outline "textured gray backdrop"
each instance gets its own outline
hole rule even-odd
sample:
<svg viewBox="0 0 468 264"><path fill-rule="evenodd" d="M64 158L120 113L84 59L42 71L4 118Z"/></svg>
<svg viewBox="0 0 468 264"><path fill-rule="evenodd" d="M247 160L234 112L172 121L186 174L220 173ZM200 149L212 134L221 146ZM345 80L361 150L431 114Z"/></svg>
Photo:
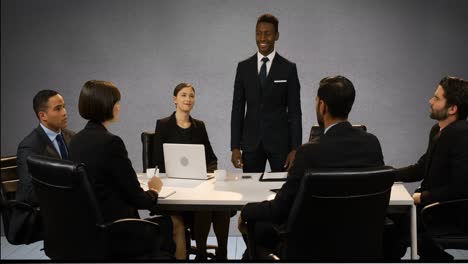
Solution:
<svg viewBox="0 0 468 264"><path fill-rule="evenodd" d="M192 83L196 88L197 96L193 116L205 121L212 144L219 161L219 167L234 170L230 162L230 112L236 63L256 53L254 34L256 19L261 13L270 12L279 18L280 39L277 43L277 51L297 64L302 87L303 139L305 143L311 125L316 123L313 104L319 80L326 75L343 74L353 81L357 90L357 98L350 119L354 123L366 124L369 130L380 138L386 163L397 167L414 163L426 149L429 130L434 121L429 119L429 100L443 75L453 75L468 79L468 18L468 1L443 0L439 1L378 1L374 0L336 1L240 1L236 0L152 1L114 0L110 1L30 0L1 0L1 156L15 154L17 145L37 124L32 108L32 97L40 89L56 89L64 96L69 116L69 128L78 132L86 124L77 111L78 96L83 83L91 78L114 81L122 92L121 122L111 126L109 130L123 138L136 171L142 170L140 132L154 130L156 119L169 115L173 110L171 94L175 85L182 81Z"/></svg>

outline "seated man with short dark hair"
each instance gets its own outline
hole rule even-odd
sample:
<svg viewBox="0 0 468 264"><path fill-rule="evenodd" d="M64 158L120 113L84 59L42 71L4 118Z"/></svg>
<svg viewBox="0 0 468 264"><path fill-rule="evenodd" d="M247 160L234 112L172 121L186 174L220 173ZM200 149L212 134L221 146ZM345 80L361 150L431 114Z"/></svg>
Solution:
<svg viewBox="0 0 468 264"><path fill-rule="evenodd" d="M259 249L252 258L259 258L263 257L262 253L267 251L278 253L277 249L281 241L271 224L285 224L298 191L301 180L306 170L310 168L341 168L376 167L384 165L383 157L380 143L375 136L360 129L353 128L347 119L355 98L355 90L351 81L342 76L326 77L321 80L316 99L316 107L317 121L324 129L324 134L319 136L313 141L303 145L299 148L293 165L288 174L287 180L275 197L273 201L264 201L260 203L249 203L243 209L239 218L239 229L242 233L246 233L246 222L256 221L255 231L253 235L258 243L254 248Z"/></svg>
<svg viewBox="0 0 468 264"><path fill-rule="evenodd" d="M17 173L19 180L16 196L17 201L26 203L34 207L39 207L39 203L37 198L33 189L32 178L29 172L27 164L27 158L32 155L40 155L60 159L68 159L68 146L71 139L75 133L66 129L67 125L67 113L63 97L58 92L51 90L41 90L33 97L33 109L39 121L39 125L19 143L17 150ZM21 240L25 243L30 243L43 239L42 221L38 214L34 216L16 206L12 214L9 229L10 234L17 234L16 238Z"/></svg>

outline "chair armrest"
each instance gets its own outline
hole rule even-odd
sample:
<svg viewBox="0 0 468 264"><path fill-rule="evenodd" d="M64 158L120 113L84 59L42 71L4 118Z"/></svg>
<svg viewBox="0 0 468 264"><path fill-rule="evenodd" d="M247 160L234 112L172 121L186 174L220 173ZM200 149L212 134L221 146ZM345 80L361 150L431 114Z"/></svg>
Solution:
<svg viewBox="0 0 468 264"><path fill-rule="evenodd" d="M32 206L29 204L15 200L5 200L0 204L0 208L3 210L8 208L17 207L23 209L28 209L32 210L36 209L36 208ZM38 211L40 209L38 208L37 208Z"/></svg>
<svg viewBox="0 0 468 264"><path fill-rule="evenodd" d="M421 218L424 228L435 235L454 234L464 233L468 232L468 228L467 224L468 220L468 197L463 199L461 199L438 202L425 206L421 211Z"/></svg>
<svg viewBox="0 0 468 264"><path fill-rule="evenodd" d="M272 253L267 256L271 259L270 260L276 261L280 261L280 258L274 254Z"/></svg>
<svg viewBox="0 0 468 264"><path fill-rule="evenodd" d="M9 243L14 245L29 244L43 239L42 232L37 230L40 219L40 208L31 206L30 204L14 200L2 200L0 206L4 231L4 233Z"/></svg>
<svg viewBox="0 0 468 264"><path fill-rule="evenodd" d="M287 228L285 224L280 225L274 224L272 224L273 229L275 230L280 237L281 238L286 238L286 237L288 233Z"/></svg>
<svg viewBox="0 0 468 264"><path fill-rule="evenodd" d="M142 219L127 218L125 219L120 219L113 222L103 224L99 226L104 232L106 241L107 239L108 250L113 258L124 258L155 257L159 255L161 238L160 231L160 226L156 223Z"/></svg>

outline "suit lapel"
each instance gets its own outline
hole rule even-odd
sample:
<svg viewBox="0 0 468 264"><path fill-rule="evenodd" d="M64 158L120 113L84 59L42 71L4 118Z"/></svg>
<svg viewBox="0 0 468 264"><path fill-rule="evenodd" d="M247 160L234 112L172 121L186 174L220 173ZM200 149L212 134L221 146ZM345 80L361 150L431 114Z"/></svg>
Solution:
<svg viewBox="0 0 468 264"><path fill-rule="evenodd" d="M68 132L68 131L64 129L62 130L62 134L64 138L64 140L67 148L67 150L70 143L72 137L72 133Z"/></svg>
<svg viewBox="0 0 468 264"><path fill-rule="evenodd" d="M252 74L250 78L250 83L255 83L255 92L257 96L259 102L261 102L262 94L262 89L258 72L258 66L257 57L257 53L255 53L251 58L250 56L248 67L249 67L248 72Z"/></svg>
<svg viewBox="0 0 468 264"><path fill-rule="evenodd" d="M170 117L168 121L168 131L176 131L177 127L177 123L175 115L175 112L173 112L173 113Z"/></svg>
<svg viewBox="0 0 468 264"><path fill-rule="evenodd" d="M273 80L274 80L273 77L278 70L279 66L280 67L279 63L280 59L280 55L278 54L276 54L271 65L269 73L267 77L267 82L270 86Z"/></svg>
<svg viewBox="0 0 468 264"><path fill-rule="evenodd" d="M268 75L267 78L265 87L263 87L263 90L266 91L267 89L271 89L273 84L274 78L277 74L276 73L281 71L281 60L282 58L277 52L272 62L270 70Z"/></svg>
<svg viewBox="0 0 468 264"><path fill-rule="evenodd" d="M40 136L45 143L46 143L45 145L44 154L48 156L60 158L60 156L56 149L47 135L40 125L36 128L36 131Z"/></svg>
<svg viewBox="0 0 468 264"><path fill-rule="evenodd" d="M431 141L428 149L427 154L425 166L425 174L428 175L428 173L432 164L432 158L440 138L442 131L441 132L440 130L435 132L434 136L431 137Z"/></svg>
<svg viewBox="0 0 468 264"><path fill-rule="evenodd" d="M191 124L191 129L192 127L191 133L192 141L195 142L201 142L201 132L196 122L194 122L192 117L190 115L189 117ZM178 127L175 116L175 111L171 116L168 123L168 131L172 131L173 132L178 131Z"/></svg>

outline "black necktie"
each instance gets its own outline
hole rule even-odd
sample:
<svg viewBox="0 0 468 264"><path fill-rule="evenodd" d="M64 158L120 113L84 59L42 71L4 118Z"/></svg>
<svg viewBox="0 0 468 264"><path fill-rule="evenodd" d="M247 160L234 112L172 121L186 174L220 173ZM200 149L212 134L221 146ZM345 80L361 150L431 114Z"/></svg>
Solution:
<svg viewBox="0 0 468 264"><path fill-rule="evenodd" d="M262 60L263 63L261 67L259 75L260 79L261 86L264 87L265 81L266 83L267 75L267 69L266 64L269 60L268 57L263 57Z"/></svg>
<svg viewBox="0 0 468 264"><path fill-rule="evenodd" d="M63 138L61 134L58 134L56 137L57 142L60 150L60 152L62 159L68 159L68 155L67 151Z"/></svg>

